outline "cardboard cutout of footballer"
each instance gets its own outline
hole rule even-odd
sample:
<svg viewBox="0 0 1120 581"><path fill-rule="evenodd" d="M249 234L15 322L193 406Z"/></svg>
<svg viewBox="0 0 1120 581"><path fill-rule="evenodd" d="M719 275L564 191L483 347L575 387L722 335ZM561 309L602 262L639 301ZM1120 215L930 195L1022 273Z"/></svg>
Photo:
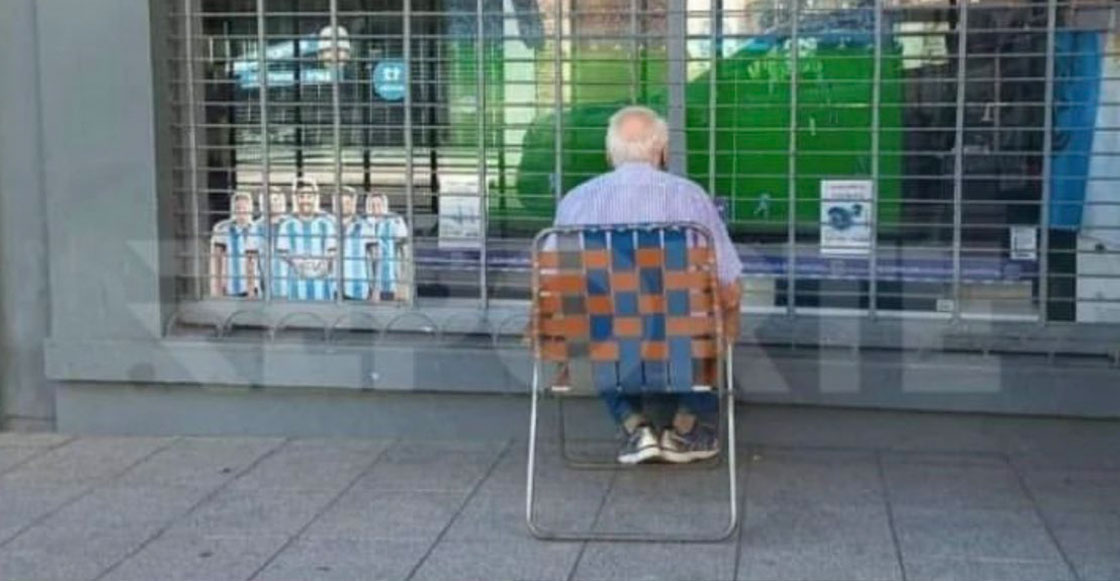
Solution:
<svg viewBox="0 0 1120 581"><path fill-rule="evenodd" d="M246 192L235 192L230 197L230 207L231 217L216 224L213 229L210 244L211 283L210 288L211 295L217 297L231 297L254 298L259 296L259 253L261 238L253 218L254 206L252 196Z"/></svg>
<svg viewBox="0 0 1120 581"><path fill-rule="evenodd" d="M402 217L390 211L387 197L383 194L369 193L366 202L366 217L373 225L373 243L370 248L370 263L372 283L371 297L373 301L409 301L412 295L413 271L412 248L409 228Z"/></svg>
<svg viewBox="0 0 1120 581"><path fill-rule="evenodd" d="M321 199L318 185L312 180L305 178L293 183L295 213L281 222L275 248L276 254L289 265L290 271L285 295L289 300L316 301L332 300L334 294L334 261L337 243L337 228L334 218L321 210Z"/></svg>
<svg viewBox="0 0 1120 581"><path fill-rule="evenodd" d="M255 223L261 241L258 246L262 249L260 273L261 271L262 289L267 285L273 298L285 298L289 287L290 269L288 262L282 259L275 250L280 228L280 224L290 216L288 209L289 205L288 196L283 189L274 186L270 187L266 205L263 191L259 194L262 213L267 210L269 214L268 218L262 215ZM263 251L266 247L269 251L268 257L263 256ZM264 269L265 259L270 263L270 268Z"/></svg>
<svg viewBox="0 0 1120 581"><path fill-rule="evenodd" d="M342 268L342 295L345 300L368 301L373 299L372 291L373 275L371 253L376 243L376 224L366 216L358 214L358 193L354 188L343 186L336 198L336 211L342 218L341 230L343 247L340 260Z"/></svg>

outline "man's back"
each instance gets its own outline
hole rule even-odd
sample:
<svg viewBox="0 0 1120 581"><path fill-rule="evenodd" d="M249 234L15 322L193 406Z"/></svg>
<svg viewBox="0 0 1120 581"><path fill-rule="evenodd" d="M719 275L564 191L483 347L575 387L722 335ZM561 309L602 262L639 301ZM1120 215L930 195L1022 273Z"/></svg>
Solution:
<svg viewBox="0 0 1120 581"><path fill-rule="evenodd" d="M584 183L574 189L562 199L557 209L555 224L559 226L613 224L632 224L662 222L696 222L707 228L712 234L715 242L721 281L725 283L735 282L741 271L741 263L714 204L702 188L688 180L656 169L649 164L631 163L621 165L615 170Z"/></svg>

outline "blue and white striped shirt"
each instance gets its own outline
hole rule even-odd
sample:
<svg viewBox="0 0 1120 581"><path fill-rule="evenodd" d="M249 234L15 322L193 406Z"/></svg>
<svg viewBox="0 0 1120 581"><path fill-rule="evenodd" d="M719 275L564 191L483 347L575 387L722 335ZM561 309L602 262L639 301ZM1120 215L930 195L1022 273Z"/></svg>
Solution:
<svg viewBox="0 0 1120 581"><path fill-rule="evenodd" d="M219 247L223 253L224 269L224 292L231 296L241 296L249 293L250 265L249 254L259 254L260 237L254 223L239 225L232 219L226 219L215 225L211 239L212 253ZM260 280L258 272L252 272L254 281ZM253 288L259 288L256 281Z"/></svg>
<svg viewBox="0 0 1120 581"><path fill-rule="evenodd" d="M369 300L372 276L369 248L376 243L376 226L370 219L359 217L353 217L345 222L343 233L343 251L341 260L343 271L344 298L354 300Z"/></svg>
<svg viewBox="0 0 1120 581"><path fill-rule="evenodd" d="M695 222L709 229L714 238L720 283L729 284L738 280L742 270L742 263L712 200L702 188L690 180L659 170L648 164L640 163L628 163L578 186L561 199L557 209L555 225L564 226L655 223L660 222Z"/></svg>
<svg viewBox="0 0 1120 581"><path fill-rule="evenodd" d="M405 266L401 257L398 252L398 241L408 239L408 229L403 219L398 215L391 213L381 215L370 218L375 228L376 242L374 272L374 278L376 289L379 293L398 293L397 285L401 277L399 275Z"/></svg>
<svg viewBox="0 0 1120 581"><path fill-rule="evenodd" d="M303 300L329 300L333 297L334 285L333 269L331 262L337 246L337 230L334 218L326 213L305 219L297 216L287 219L280 224L276 247L277 252L285 255L292 268L286 295L288 299Z"/></svg>
<svg viewBox="0 0 1120 581"><path fill-rule="evenodd" d="M271 267L266 274L262 261L260 269L262 271L261 280L270 279L266 282L270 288L272 298L283 298L287 297L291 273L289 263L276 253L278 236L280 231L280 225L291 217L286 215L268 225L267 231L270 238L267 242L270 253ZM262 217L257 220L254 225L260 237L260 247L264 248L266 243L263 239L266 235L266 219ZM262 251L261 261L264 260Z"/></svg>

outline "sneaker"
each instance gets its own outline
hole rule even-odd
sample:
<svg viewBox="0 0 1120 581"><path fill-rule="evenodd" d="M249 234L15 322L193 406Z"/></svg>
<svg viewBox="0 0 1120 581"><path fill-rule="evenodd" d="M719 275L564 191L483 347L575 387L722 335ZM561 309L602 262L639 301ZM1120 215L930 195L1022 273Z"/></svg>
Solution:
<svg viewBox="0 0 1120 581"><path fill-rule="evenodd" d="M711 458L719 454L719 444L717 430L709 426L697 423L688 434L679 434L673 429L664 430L660 441L661 457L670 462L677 463L684 463Z"/></svg>
<svg viewBox="0 0 1120 581"><path fill-rule="evenodd" d="M627 435L627 439L620 450L617 459L621 464L636 464L660 457L661 453L654 431L649 426L641 425Z"/></svg>

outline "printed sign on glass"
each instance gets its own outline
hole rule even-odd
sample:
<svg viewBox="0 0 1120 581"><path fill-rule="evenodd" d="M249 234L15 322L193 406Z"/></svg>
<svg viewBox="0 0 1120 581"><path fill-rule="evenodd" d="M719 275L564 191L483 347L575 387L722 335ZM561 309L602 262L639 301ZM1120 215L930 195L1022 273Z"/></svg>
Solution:
<svg viewBox="0 0 1120 581"><path fill-rule="evenodd" d="M822 254L841 255L868 255L871 247L872 227L874 220L874 191L872 182L868 180L822 180L820 189L821 199L820 210L821 214L820 241Z"/></svg>

